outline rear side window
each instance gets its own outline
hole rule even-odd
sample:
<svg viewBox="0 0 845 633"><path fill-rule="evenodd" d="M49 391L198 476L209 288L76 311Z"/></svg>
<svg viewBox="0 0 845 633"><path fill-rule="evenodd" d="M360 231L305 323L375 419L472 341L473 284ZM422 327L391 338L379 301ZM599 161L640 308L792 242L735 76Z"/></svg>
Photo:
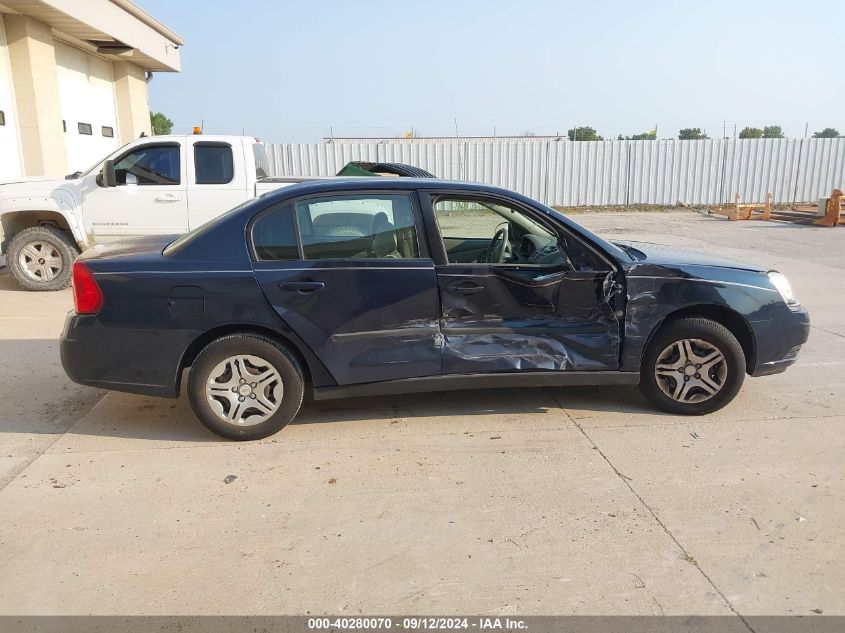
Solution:
<svg viewBox="0 0 845 633"><path fill-rule="evenodd" d="M233 180L234 172L232 147L226 143L209 143L195 143L194 148L195 180L196 184L227 184Z"/></svg>
<svg viewBox="0 0 845 633"><path fill-rule="evenodd" d="M254 157L256 173L256 178L260 179L268 177L270 173L269 161L265 145L262 143L253 143L252 146Z"/></svg>
<svg viewBox="0 0 845 633"><path fill-rule="evenodd" d="M285 260L298 260L299 256L296 237L296 231L293 218L293 210L291 204L283 203L271 208L263 213L254 224L252 234L254 250L257 259L266 261Z"/></svg>
<svg viewBox="0 0 845 633"><path fill-rule="evenodd" d="M412 200L409 195L367 194L333 196L301 200L295 203L295 213L305 259L388 258L415 258L420 256L414 219Z"/></svg>

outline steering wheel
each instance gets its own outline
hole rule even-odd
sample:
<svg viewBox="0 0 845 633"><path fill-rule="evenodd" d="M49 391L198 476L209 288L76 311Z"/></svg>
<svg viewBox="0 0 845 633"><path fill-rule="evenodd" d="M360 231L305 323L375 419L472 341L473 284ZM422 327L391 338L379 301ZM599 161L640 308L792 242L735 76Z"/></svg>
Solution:
<svg viewBox="0 0 845 633"><path fill-rule="evenodd" d="M485 261L489 263L503 263L510 245L509 238L509 224L503 223L497 230L487 249Z"/></svg>

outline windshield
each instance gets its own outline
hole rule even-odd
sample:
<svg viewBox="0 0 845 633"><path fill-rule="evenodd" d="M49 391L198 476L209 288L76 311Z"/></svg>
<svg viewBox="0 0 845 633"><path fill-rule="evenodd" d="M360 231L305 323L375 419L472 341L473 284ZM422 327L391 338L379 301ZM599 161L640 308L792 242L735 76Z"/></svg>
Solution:
<svg viewBox="0 0 845 633"><path fill-rule="evenodd" d="M634 261L635 258L617 245L600 237L582 225L573 221L563 213L551 207L541 205L546 209L555 217L562 218L571 227L575 227L581 234L594 242L612 256L623 261Z"/></svg>

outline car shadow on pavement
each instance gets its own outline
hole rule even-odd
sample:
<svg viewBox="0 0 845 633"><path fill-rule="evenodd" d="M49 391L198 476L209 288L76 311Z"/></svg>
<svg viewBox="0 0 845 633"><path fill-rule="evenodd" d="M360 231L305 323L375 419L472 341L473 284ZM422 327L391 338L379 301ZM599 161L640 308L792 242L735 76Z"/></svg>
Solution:
<svg viewBox="0 0 845 633"><path fill-rule="evenodd" d="M581 417L574 412L584 412L626 414L650 414L658 416L667 416L672 415L658 409L648 401L637 386L582 386L580 387L568 387L552 388L550 391L559 405L569 411L574 413L574 417Z"/></svg>
<svg viewBox="0 0 845 633"><path fill-rule="evenodd" d="M61 366L57 339L0 340L0 358L24 360L19 363L0 363L0 397L11 406L0 412L0 433L25 434L68 434L67 444L96 444L96 438L133 439L155 442L198 443L225 441L205 429L194 417L184 393L187 375L182 381L183 396L176 400L100 390L74 384L67 378ZM568 388L526 388L456 391L355 398L305 403L293 424L297 426L347 422L356 424L354 430L347 426L344 432L374 432L400 421L409 428L436 428L447 432L464 418L464 427L474 426L481 430L498 426L527 424L553 426L560 425L560 419L545 417L561 414L561 407L573 412L582 410L623 413L656 413L636 389L625 387L572 387Z"/></svg>
<svg viewBox="0 0 845 633"><path fill-rule="evenodd" d="M461 418L476 420L471 425L497 425L501 420L528 419L532 416L544 416L557 407L544 389L508 389L493 391L472 391L431 394L414 394L355 398L317 402L304 402L300 411L290 426L304 431L309 427L337 423L337 434L364 435L370 436L385 430L400 421L410 429L436 428L446 430ZM87 415L70 429L71 434L78 435L145 440L156 442L185 442L189 443L226 441L207 431L195 418L185 395L183 382L183 396L176 400L111 392ZM284 435L277 435L263 441L284 441Z"/></svg>

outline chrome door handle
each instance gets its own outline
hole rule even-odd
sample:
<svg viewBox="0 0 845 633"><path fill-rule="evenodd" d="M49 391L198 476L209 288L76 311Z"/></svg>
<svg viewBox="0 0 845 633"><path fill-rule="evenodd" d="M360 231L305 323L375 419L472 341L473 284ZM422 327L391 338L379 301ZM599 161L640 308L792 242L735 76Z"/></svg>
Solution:
<svg viewBox="0 0 845 633"><path fill-rule="evenodd" d="M283 282L278 285L280 289L288 291L295 291L301 294L308 294L320 291L326 286L323 282L315 281L300 281L298 282Z"/></svg>
<svg viewBox="0 0 845 633"><path fill-rule="evenodd" d="M163 194L154 198L154 202L175 202L181 200L181 197L174 194Z"/></svg>

